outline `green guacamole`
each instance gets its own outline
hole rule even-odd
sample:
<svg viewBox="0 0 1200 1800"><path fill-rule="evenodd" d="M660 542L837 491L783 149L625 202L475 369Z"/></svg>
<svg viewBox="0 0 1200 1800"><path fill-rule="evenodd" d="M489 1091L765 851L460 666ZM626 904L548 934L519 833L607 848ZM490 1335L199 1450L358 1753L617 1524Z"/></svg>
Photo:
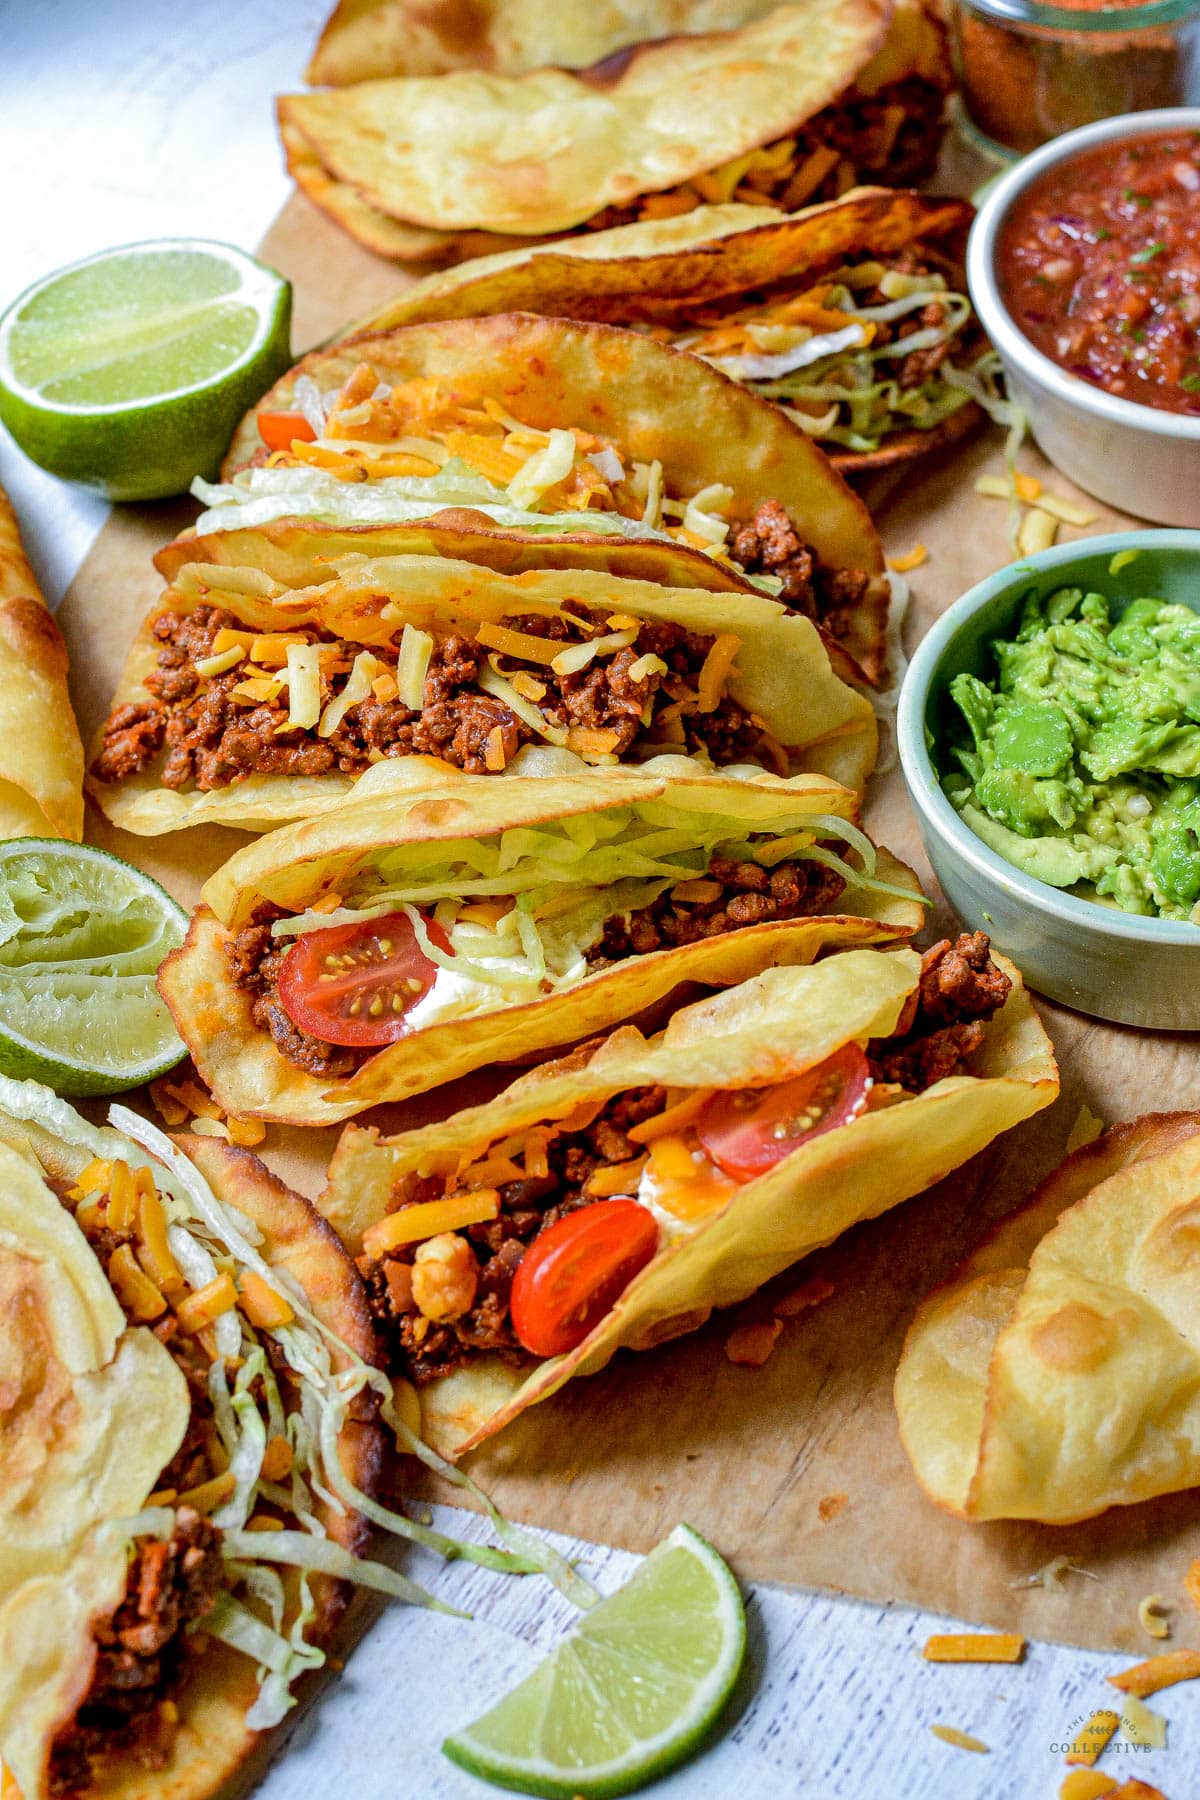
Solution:
<svg viewBox="0 0 1200 1800"><path fill-rule="evenodd" d="M1015 635L990 643L997 674L989 683L963 672L950 685L959 715L947 746L955 767L943 776L944 790L970 828L1005 860L1046 883L1136 914L1200 922L1200 615L1185 606L1148 598L1133 600L1114 624L1105 596L1065 587L1043 599L1027 596Z"/></svg>

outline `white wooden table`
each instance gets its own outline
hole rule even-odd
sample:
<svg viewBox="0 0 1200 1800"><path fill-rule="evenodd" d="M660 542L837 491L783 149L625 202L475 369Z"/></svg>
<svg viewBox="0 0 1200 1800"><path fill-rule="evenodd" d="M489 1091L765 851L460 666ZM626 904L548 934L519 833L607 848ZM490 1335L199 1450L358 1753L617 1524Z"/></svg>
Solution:
<svg viewBox="0 0 1200 1800"><path fill-rule="evenodd" d="M215 237L252 249L289 192L272 122L271 94L296 83L326 8L311 0L0 0L0 307L45 271L112 244L179 233ZM750 1593L751 1663L731 1727L715 1749L653 1790L665 1800L731 1795L862 1800L1051 1800L1062 1778L1062 1743L1091 1711L1114 1697L1101 1679L1124 1660L1037 1643L1021 1667L936 1668L919 1658L924 1638L945 1622L913 1612L761 1586ZM354 1800L465 1800L489 1791L444 1761L440 1738L506 1689L556 1639L570 1612L540 1580L510 1581L478 1570L429 1564L418 1569L442 1597L472 1608L470 1624L398 1607L384 1614L336 1682L304 1716L260 1790L264 1800L353 1792ZM53 604L60 597L108 511L98 499L62 485L28 464L0 429L0 478L17 506L36 567ZM1171 1721L1168 1751L1110 1753L1103 1766L1153 1782L1175 1800L1200 1796L1200 1704L1186 1686L1154 1701ZM624 1553L562 1542L603 1587L617 1585L634 1563ZM945 1746L928 1729L935 1720L966 1730L992 1747L987 1757ZM476 1519L453 1512L443 1522L456 1531L478 1530ZM1188 1642L1190 1621L1181 1618L1177 1641Z"/></svg>

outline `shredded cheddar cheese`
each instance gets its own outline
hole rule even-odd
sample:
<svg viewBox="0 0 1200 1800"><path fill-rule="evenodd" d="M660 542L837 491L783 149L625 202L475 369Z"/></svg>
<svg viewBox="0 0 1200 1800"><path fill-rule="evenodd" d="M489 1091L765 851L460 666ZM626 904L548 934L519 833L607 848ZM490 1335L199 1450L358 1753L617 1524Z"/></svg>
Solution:
<svg viewBox="0 0 1200 1800"><path fill-rule="evenodd" d="M476 1223L484 1223L497 1217L500 1209L500 1195L496 1189L477 1189L463 1195L406 1206L379 1221L363 1234L364 1249L375 1259L399 1245L417 1242Z"/></svg>
<svg viewBox="0 0 1200 1800"><path fill-rule="evenodd" d="M952 1746L978 1753L989 1753L989 1747L980 1740L963 1732L955 1727L935 1723L930 1726L932 1733L942 1741Z"/></svg>
<svg viewBox="0 0 1200 1800"><path fill-rule="evenodd" d="M1109 1683L1124 1692L1143 1699L1167 1687L1200 1677L1200 1652L1189 1649L1179 1649L1149 1659L1118 1675L1107 1677Z"/></svg>
<svg viewBox="0 0 1200 1800"><path fill-rule="evenodd" d="M1026 1639L1019 1633L980 1633L976 1634L934 1634L927 1639L923 1652L924 1659L931 1662L948 1663L1015 1663L1021 1661L1026 1647Z"/></svg>
<svg viewBox="0 0 1200 1800"><path fill-rule="evenodd" d="M928 552L923 543L917 543L911 550L898 556L888 558L888 568L897 573L907 573L924 564L928 559Z"/></svg>
<svg viewBox="0 0 1200 1800"><path fill-rule="evenodd" d="M1068 1765L1080 1765L1090 1768L1098 1759L1120 1726L1120 1715L1111 1709L1101 1709L1094 1713L1081 1728L1074 1739L1065 1759Z"/></svg>

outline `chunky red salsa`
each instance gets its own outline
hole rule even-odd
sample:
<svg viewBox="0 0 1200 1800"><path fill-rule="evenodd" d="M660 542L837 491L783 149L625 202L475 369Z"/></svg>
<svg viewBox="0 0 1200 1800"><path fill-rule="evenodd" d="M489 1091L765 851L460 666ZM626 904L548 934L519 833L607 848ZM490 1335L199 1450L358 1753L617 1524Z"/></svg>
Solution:
<svg viewBox="0 0 1200 1800"><path fill-rule="evenodd" d="M1200 132L1175 132L1100 146L1045 172L1012 207L1000 230L997 278L1009 314L1032 343L1061 367L1119 397L1173 412L1200 414Z"/></svg>

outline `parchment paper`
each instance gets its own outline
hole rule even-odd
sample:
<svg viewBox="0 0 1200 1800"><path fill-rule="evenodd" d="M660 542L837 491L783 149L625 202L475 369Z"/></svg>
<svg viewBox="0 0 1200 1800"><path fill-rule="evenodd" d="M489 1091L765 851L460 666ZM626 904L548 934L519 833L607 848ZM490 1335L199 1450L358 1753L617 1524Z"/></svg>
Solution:
<svg viewBox="0 0 1200 1800"><path fill-rule="evenodd" d="M746 1577L836 1589L876 1601L903 1600L997 1626L1092 1647L1150 1650L1136 1620L1137 1601L1150 1592L1181 1604L1175 1642L1187 1641L1191 1611L1179 1584L1200 1543L1195 1496L1186 1493L1069 1528L959 1524L922 1497L898 1442L890 1391L901 1341L916 1301L1060 1156L1082 1103L1107 1121L1198 1103L1194 1039L1119 1029L1046 1004L1042 1007L1064 1074L1061 1100L934 1190L814 1256L760 1297L690 1337L641 1357L623 1353L602 1375L577 1382L529 1413L471 1463L472 1470L510 1515L593 1539L645 1551L683 1517L712 1539ZM910 578L914 598L906 632L910 647L939 612L975 581L1009 561L1005 506L972 493L977 473L1000 468L999 433L989 429L941 460L895 471L867 491L891 554L924 542L930 557ZM86 741L106 712L129 639L162 586L149 557L193 512L187 503L119 510L101 535L58 614L71 651L74 700ZM297 195L268 234L261 253L296 284L296 345L312 344L378 305L407 281L394 267L372 258ZM156 875L187 904L203 879L245 836L213 829L140 840L114 831L90 808L88 834ZM770 1312L770 1293L785 1293L818 1275L835 1284L832 1299L787 1323L771 1359L760 1371L729 1363L723 1345L733 1325ZM936 893L897 769L874 781L867 816L873 833L917 868L929 893ZM335 1134L271 1130L264 1155L308 1194L318 1191ZM1013 1586L1062 1552L1101 1578L1070 1577L1061 1594ZM462 1083L385 1114L388 1125L445 1115L465 1092ZM1022 461L1057 493L1081 498L1031 450ZM1133 523L1096 505L1095 533ZM951 928L943 907L933 928Z"/></svg>

